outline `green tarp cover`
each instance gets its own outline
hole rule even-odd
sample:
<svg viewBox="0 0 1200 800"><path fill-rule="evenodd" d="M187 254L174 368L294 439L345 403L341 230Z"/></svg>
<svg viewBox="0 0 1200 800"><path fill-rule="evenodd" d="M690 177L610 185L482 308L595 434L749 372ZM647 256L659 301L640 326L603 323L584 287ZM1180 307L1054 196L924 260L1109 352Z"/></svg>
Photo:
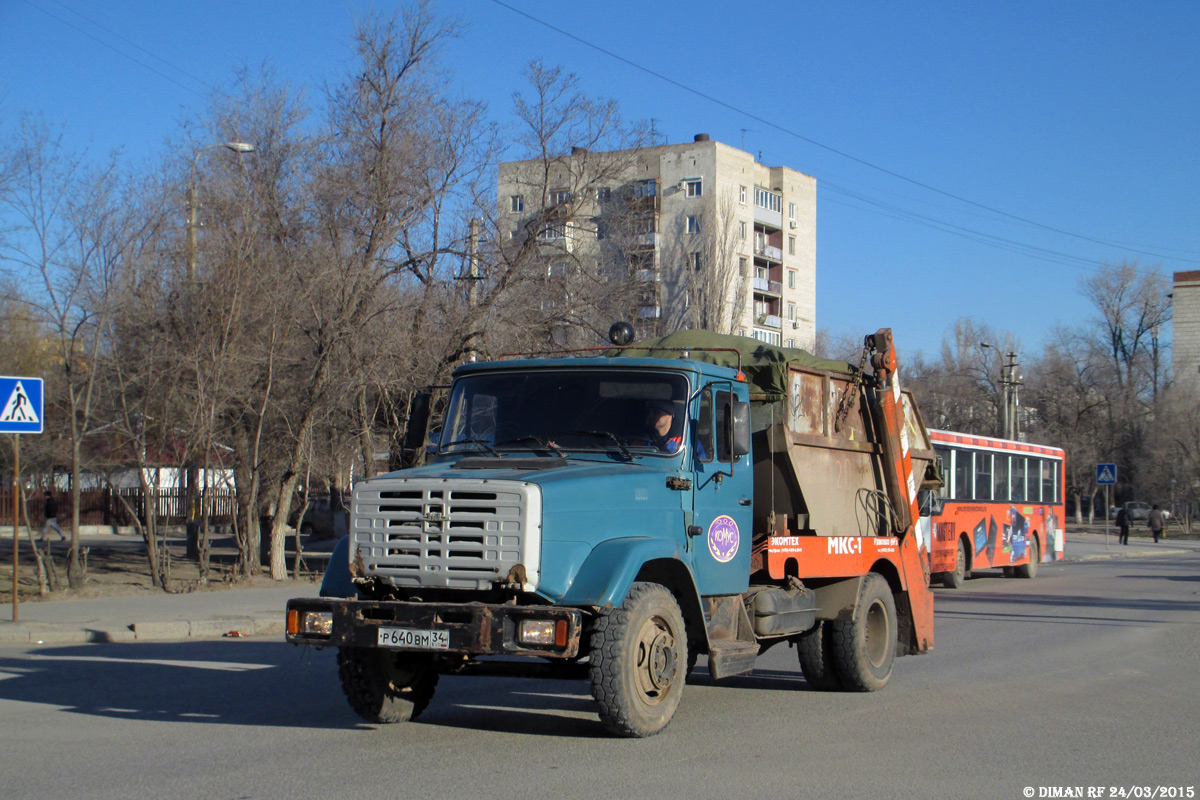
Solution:
<svg viewBox="0 0 1200 800"><path fill-rule="evenodd" d="M752 392L783 396L787 391L787 368L789 364L853 375L858 370L852 365L843 361L819 358L802 349L774 346L748 337L722 334L701 330L683 330L655 339L645 340L627 348L609 350L609 355L625 357L679 358L681 348L692 348L691 358L735 369L739 361L734 353L705 351L701 348L721 348L737 350L741 355L741 366Z"/></svg>

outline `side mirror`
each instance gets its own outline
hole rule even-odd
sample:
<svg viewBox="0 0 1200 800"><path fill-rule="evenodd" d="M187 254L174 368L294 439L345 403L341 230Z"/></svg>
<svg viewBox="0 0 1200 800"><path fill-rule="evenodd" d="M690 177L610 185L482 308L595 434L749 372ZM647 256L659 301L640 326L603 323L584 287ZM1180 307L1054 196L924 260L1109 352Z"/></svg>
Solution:
<svg viewBox="0 0 1200 800"><path fill-rule="evenodd" d="M751 424L749 403L735 400L731 404L732 454L736 457L749 455L751 451Z"/></svg>

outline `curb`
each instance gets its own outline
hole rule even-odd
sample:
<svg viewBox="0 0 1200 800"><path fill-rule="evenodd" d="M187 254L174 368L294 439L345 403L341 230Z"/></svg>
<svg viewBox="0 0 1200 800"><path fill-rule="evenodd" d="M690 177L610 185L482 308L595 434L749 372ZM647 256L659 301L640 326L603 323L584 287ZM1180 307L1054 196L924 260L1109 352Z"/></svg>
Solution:
<svg viewBox="0 0 1200 800"><path fill-rule="evenodd" d="M193 639L239 638L253 636L282 635L285 627L282 615L266 615L190 620L138 622L122 627L91 627L77 623L10 623L0 626L0 647L36 644L46 645L148 641L177 641Z"/></svg>

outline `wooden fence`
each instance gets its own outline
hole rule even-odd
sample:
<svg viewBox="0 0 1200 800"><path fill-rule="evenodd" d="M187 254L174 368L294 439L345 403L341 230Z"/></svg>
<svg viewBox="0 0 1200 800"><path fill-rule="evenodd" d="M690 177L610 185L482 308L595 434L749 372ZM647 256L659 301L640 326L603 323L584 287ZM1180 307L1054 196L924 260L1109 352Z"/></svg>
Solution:
<svg viewBox="0 0 1200 800"><path fill-rule="evenodd" d="M141 519L145 519L146 501L141 488L85 490L81 494L81 525L104 525L127 526L134 524L129 508ZM186 521L184 491L178 488L157 490L156 507L160 524L175 525L182 524ZM213 524L230 524L236 511L236 497L232 491L209 489L200 501L209 504L209 516ZM25 501L31 526L39 526L44 522L43 507L43 496L40 492L29 495ZM0 526L11 525L13 518L13 500L11 487L4 487L0 492ZM68 492L55 492L59 507L58 514L59 522L65 525L72 519L72 495Z"/></svg>

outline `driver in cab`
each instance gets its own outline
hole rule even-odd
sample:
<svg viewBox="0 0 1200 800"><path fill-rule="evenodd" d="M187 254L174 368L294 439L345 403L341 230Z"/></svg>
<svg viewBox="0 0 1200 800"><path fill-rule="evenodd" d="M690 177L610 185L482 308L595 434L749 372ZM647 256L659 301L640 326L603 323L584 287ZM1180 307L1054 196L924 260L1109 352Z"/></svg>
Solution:
<svg viewBox="0 0 1200 800"><path fill-rule="evenodd" d="M671 454L678 453L682 445L682 433L678 430L673 430L675 411L672 403L668 401L650 401L646 406L645 418L644 422L648 434L645 438L638 440L633 444L643 444L654 447L661 452Z"/></svg>

